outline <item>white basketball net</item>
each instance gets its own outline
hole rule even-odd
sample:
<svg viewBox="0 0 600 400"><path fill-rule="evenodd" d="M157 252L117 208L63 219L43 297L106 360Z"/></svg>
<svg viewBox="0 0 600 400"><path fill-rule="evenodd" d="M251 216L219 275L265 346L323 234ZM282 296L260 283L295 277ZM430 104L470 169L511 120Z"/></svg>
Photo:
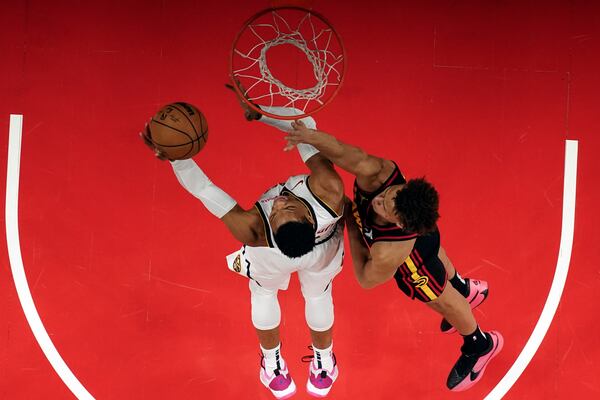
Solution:
<svg viewBox="0 0 600 400"><path fill-rule="evenodd" d="M233 76L240 81L244 80L245 96L251 101L264 104L265 98L270 106L296 107L306 112L311 100L323 106L325 94L331 94L332 90L327 88L340 86L342 80L344 60L343 49L339 40L333 29L318 17L305 10L295 9L285 9L285 11L305 14L294 26L285 18L281 14L284 9L273 11L247 25L246 30L250 31L255 38L252 46L247 50L243 51L236 46L233 51L239 57L233 66ZM306 55L307 60L311 64L315 82L314 86L306 88L294 88L285 84L271 73L267 60L267 54L271 48L285 44L294 46ZM274 100L279 96L288 100L282 104L273 104L281 101ZM267 84L268 90L264 89Z"/></svg>

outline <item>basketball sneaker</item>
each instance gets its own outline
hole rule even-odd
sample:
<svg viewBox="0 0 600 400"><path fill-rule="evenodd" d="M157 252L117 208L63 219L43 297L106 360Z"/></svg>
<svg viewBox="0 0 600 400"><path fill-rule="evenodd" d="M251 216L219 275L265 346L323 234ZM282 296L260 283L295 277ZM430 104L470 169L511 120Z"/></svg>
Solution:
<svg viewBox="0 0 600 400"><path fill-rule="evenodd" d="M324 368L320 368L312 355L303 357L303 361L307 361L310 360L309 369L309 377L306 386L307 392L312 396L322 398L327 396L338 376L339 372L337 365L335 354L332 354L333 362L333 367L330 371Z"/></svg>
<svg viewBox="0 0 600 400"><path fill-rule="evenodd" d="M477 307L487 298L488 294L488 283L484 281L465 278L466 283L468 288L468 293L466 298L470 305L471 309L475 309ZM440 327L442 333L449 334L456 332L456 330L446 319L442 319Z"/></svg>
<svg viewBox="0 0 600 400"><path fill-rule="evenodd" d="M296 392L296 386L288 370L286 362L281 358L281 368L270 371L266 370L264 361L264 357L261 357L260 379L264 386L268 388L275 397L280 400L287 399L294 395Z"/></svg>
<svg viewBox="0 0 600 400"><path fill-rule="evenodd" d="M461 355L449 374L447 381L447 387L452 391L463 391L468 389L481 379L489 362L502 350L504 342L502 335L496 331L490 331L485 333L489 341L489 347L480 354L466 354L461 350Z"/></svg>

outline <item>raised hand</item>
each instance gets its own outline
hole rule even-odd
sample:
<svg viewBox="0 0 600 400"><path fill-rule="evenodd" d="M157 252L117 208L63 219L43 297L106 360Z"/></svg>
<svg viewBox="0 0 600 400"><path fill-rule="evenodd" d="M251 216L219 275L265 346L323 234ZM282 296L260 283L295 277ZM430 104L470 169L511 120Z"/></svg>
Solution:
<svg viewBox="0 0 600 400"><path fill-rule="evenodd" d="M224 86L231 90L235 93L240 105L244 111L244 116L247 121L257 120L261 118L262 114L250 107L247 103L240 95L235 89L232 84L228 83ZM235 82L242 92L244 90L239 81ZM259 106L255 104L256 107L260 108Z"/></svg>
<svg viewBox="0 0 600 400"><path fill-rule="evenodd" d="M289 151L293 149L296 145L302 143L311 144L311 139L313 139L314 134L315 130L309 128L300 120L296 120L291 123L292 129L284 139L285 139L287 143L283 151Z"/></svg>
<svg viewBox="0 0 600 400"><path fill-rule="evenodd" d="M139 133L140 138L141 138L146 146L153 151L153 152L158 159L163 161L168 159L165 154L164 152L163 152L155 146L151 139L151 137L148 123L146 123L142 132Z"/></svg>

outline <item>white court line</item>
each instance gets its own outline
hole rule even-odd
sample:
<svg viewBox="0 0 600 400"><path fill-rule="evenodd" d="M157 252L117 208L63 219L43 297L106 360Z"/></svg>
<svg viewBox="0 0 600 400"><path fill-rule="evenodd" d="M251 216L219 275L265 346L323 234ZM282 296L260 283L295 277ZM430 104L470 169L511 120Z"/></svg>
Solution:
<svg viewBox="0 0 600 400"><path fill-rule="evenodd" d="M27 282L21 253L18 226L18 202L20 159L23 115L10 115L6 195L6 205L5 209L6 219L6 231L8 252L13 278L21 305L27 320L36 339L42 350L54 369L65 384L78 399L94 399L74 375L61 357L48 335L37 311Z"/></svg>
<svg viewBox="0 0 600 400"><path fill-rule="evenodd" d="M492 391L486 396L485 400L499 400L509 391L528 365L541 344L550 326L560 301L567 277L571 255L574 233L576 190L578 142L574 140L566 140L562 222L561 237L557 264L553 280L547 300L537 323L528 341L512 366L507 373Z"/></svg>

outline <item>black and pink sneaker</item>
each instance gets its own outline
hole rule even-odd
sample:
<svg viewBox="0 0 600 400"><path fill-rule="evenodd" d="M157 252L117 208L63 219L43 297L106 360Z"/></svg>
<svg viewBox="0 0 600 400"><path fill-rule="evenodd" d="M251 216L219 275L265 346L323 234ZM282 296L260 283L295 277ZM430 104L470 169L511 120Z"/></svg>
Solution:
<svg viewBox="0 0 600 400"><path fill-rule="evenodd" d="M489 362L502 350L504 342L502 335L496 331L490 331L485 333L490 342L488 348L483 352L479 354L466 354L463 352L455 364L448 377L447 382L447 387L452 391L464 391L471 387L481 379Z"/></svg>
<svg viewBox="0 0 600 400"><path fill-rule="evenodd" d="M488 294L488 283L485 281L477 280L466 278L465 280L467 284L468 288L468 294L466 298L470 305L471 309L474 309L480 305L487 298ZM456 332L456 329L445 319L443 319L440 326L442 333L447 334L451 334Z"/></svg>
<svg viewBox="0 0 600 400"><path fill-rule="evenodd" d="M296 386L288 370L287 365L283 359L281 359L281 368L276 369L268 372L265 368L264 359L261 359L260 379L264 386L268 388L275 397L275 398L280 400L287 399L294 395L296 392Z"/></svg>

